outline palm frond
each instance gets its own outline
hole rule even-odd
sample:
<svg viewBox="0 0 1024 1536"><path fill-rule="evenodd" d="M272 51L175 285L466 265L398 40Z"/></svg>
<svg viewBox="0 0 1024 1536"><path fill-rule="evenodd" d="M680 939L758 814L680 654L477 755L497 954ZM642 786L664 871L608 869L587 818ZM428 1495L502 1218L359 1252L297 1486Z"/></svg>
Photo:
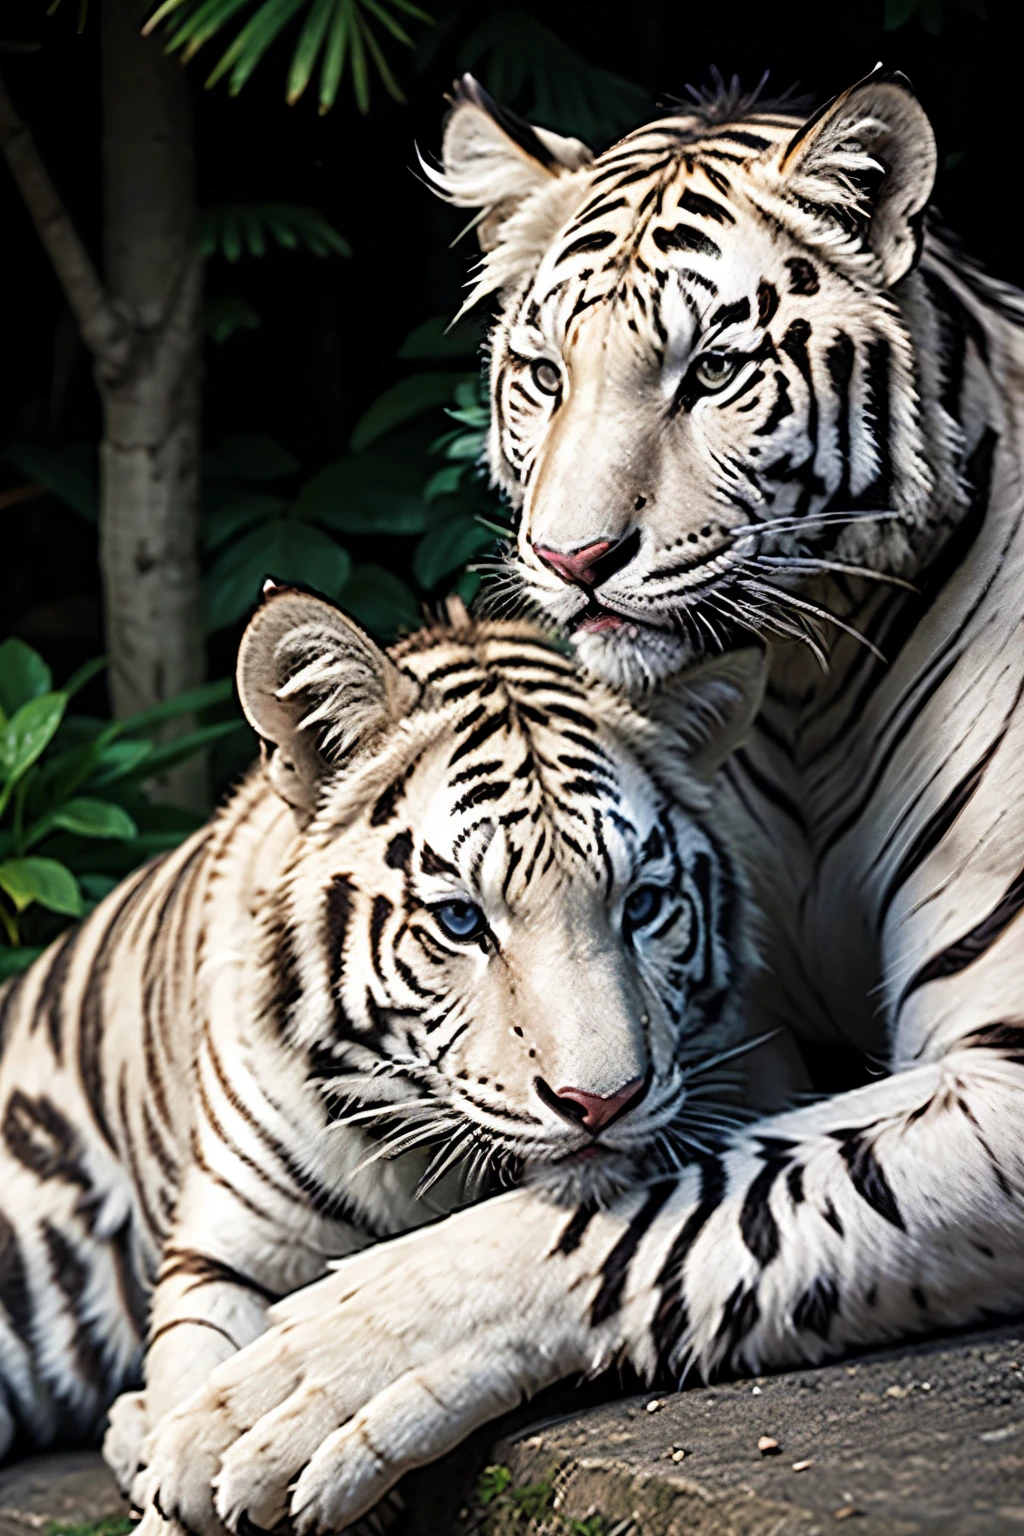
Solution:
<svg viewBox="0 0 1024 1536"><path fill-rule="evenodd" d="M357 106L364 115L370 109L371 65L388 94L397 102L405 99L381 42L380 32L411 49L414 42L399 16L430 24L433 18L410 0L162 0L146 23L146 33L166 26L166 51L180 53L186 62L238 20L242 23L206 78L208 88L227 76L229 93L237 95L275 42L290 25L302 18L287 77L286 100L292 105L304 95L319 61L319 110L324 113L334 105L347 66Z"/></svg>

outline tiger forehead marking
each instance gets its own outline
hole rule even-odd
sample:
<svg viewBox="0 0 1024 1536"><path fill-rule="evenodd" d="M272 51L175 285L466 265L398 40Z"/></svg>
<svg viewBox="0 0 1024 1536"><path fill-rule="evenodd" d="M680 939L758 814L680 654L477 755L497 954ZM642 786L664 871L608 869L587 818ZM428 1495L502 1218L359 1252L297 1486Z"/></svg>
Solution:
<svg viewBox="0 0 1024 1536"><path fill-rule="evenodd" d="M726 98L642 128L594 159L576 142L545 134L546 166L531 158L531 141L469 80L462 82L448 126L437 188L453 202L487 209L479 228L484 254L472 297L498 289L502 308L492 340L490 467L517 510L517 538L511 564L531 598L570 630L583 662L618 682L657 679L686 659L751 633L817 641L807 624L816 607L795 589L838 567L910 573L925 546L963 504L955 428L930 387L939 347L915 354L907 312L919 303L913 272L936 156L931 128L904 82L875 75L807 120Z"/></svg>

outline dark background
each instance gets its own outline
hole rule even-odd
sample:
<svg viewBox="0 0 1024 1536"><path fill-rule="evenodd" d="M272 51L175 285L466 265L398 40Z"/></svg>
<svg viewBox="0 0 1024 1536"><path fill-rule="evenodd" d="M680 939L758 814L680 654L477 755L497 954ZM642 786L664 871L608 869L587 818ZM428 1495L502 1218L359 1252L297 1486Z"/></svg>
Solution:
<svg viewBox="0 0 1024 1536"><path fill-rule="evenodd" d="M287 108L282 85L295 33L286 34L235 100L220 86L203 90L208 56L188 68L196 101L200 204L280 199L318 207L352 244L353 258L326 260L272 249L261 261L209 264L208 292L243 296L262 317L262 328L207 347L204 409L205 435L212 444L233 432L267 432L311 470L342 452L353 424L375 396L408 368L395 360L400 341L426 316L456 309L473 242L448 249L463 220L434 199L414 175L414 144L435 152L460 42L482 9L464 4L434 30L411 24L424 49L389 51L409 103L394 104L376 82L371 112L363 118L344 87L332 112L318 117L313 99ZM1019 151L1020 66L1013 7L951 0L890 0L887 31L884 0L790 0L786 3L613 3L590 1L525 7L588 60L638 82L655 102L709 80L712 66L753 86L768 69L767 96L796 85L817 101L864 75L878 60L908 73L935 124L941 154L936 203L971 251L1011 281L1024 282L1024 257L1018 236L1022 176ZM77 441L98 437L99 414L88 361L6 168L0 165L0 219L4 278L0 294L0 440ZM0 66L79 228L94 251L99 251L99 29L88 15L81 35L69 0L48 20L38 0L6 0L0 32L8 41L43 44L37 52L0 51ZM0 511L0 633L20 633L46 656L59 676L102 645L94 530L52 496ZM232 630L212 642L212 674L228 672L237 635ZM0 464L0 491L20 477ZM396 559L394 541L368 558Z"/></svg>

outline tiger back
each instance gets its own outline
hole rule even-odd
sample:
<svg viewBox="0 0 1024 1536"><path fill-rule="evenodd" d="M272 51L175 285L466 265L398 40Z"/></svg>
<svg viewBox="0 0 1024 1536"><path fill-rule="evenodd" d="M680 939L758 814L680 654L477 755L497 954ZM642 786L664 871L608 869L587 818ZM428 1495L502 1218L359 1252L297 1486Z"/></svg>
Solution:
<svg viewBox="0 0 1024 1536"><path fill-rule="evenodd" d="M324 1273L328 1260L425 1221L500 1185L532 1179L554 1197L607 1198L658 1168L676 1167L721 1124L712 1067L741 1037L737 995L753 959L744 879L722 830L708 824L712 779L760 702L761 656L743 653L697 668L645 707L584 679L552 640L529 623L474 624L457 605L446 623L409 638L388 656L328 602L273 585L242 640L237 680L243 708L263 741L263 757L218 815L176 851L138 871L1 995L0 1364L9 1407L6 1442L20 1429L36 1442L93 1433L116 1392L137 1381L144 1353L146 1391L120 1399L110 1457L128 1488L144 1432L260 1330L269 1304Z"/></svg>

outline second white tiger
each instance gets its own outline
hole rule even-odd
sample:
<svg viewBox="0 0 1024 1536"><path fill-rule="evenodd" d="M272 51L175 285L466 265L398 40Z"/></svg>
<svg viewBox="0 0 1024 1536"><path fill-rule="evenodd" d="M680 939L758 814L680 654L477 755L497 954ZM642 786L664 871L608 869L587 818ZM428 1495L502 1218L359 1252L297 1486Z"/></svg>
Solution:
<svg viewBox="0 0 1024 1536"><path fill-rule="evenodd" d="M599 1199L674 1164L718 1121L708 1100L708 1062L738 1039L737 990L749 953L742 878L704 819L714 770L744 732L760 698L761 657L749 652L702 666L650 709L672 709L671 723L580 677L569 660L531 624L474 625L461 609L387 656L330 604L303 593L273 589L243 639L238 680L244 709L265 742L264 759L217 818L175 853L137 873L0 997L2 1128L0 1371L10 1422L37 1442L96 1430L114 1393L135 1383L145 1353L145 1393L119 1399L106 1449L125 1487L146 1503L145 1475L136 1480L143 1436L229 1356L262 1332L270 1303L325 1273L328 1261L430 1219L502 1181L540 1178L567 1195Z"/></svg>

